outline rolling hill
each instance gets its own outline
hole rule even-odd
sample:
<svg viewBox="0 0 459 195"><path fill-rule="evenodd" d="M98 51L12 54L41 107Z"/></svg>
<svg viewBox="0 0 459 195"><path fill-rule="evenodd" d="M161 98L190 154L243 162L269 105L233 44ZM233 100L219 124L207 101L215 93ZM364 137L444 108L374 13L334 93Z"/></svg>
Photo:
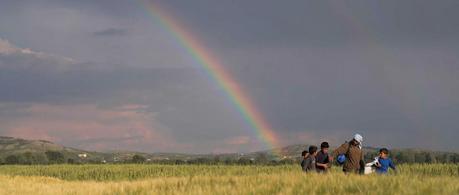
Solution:
<svg viewBox="0 0 459 195"><path fill-rule="evenodd" d="M306 150L309 145L303 144L290 145L285 147L262 151L243 153L209 154L194 154L172 153L146 153L130 151L110 151L106 152L88 151L64 146L45 140L28 140L19 138L0 136L0 161L12 155L20 155L27 154L36 158L41 158L48 151L53 151L62 153L66 159L72 159L76 162L90 162L94 163L107 162L125 162L130 160L135 155L140 155L144 157L149 161L164 161L168 162L183 161L183 162L200 160L207 161L211 160L228 161L236 162L241 159L250 160L248 161L260 160L268 162L272 160L280 160L285 159L300 160L300 155L303 150ZM459 162L459 154L448 152L438 152L415 149L393 149L391 152L393 157L402 161L399 162ZM371 160L377 153L377 148L371 147L365 147L366 158ZM276 156L272 154L280 154L280 156ZM83 153L84 157L81 156Z"/></svg>
<svg viewBox="0 0 459 195"><path fill-rule="evenodd" d="M63 146L49 141L43 140L28 140L19 138L0 136L0 158L5 159L7 156L28 153L35 155L44 155L48 151L54 151L62 153L66 158L79 159L78 154L86 154L89 160L102 160L110 155L105 153L87 151L68 147Z"/></svg>

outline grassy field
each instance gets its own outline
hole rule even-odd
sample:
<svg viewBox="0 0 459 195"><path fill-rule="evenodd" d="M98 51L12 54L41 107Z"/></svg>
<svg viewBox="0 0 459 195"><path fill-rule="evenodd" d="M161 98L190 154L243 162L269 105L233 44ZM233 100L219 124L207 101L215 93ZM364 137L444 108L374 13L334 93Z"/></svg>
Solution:
<svg viewBox="0 0 459 195"><path fill-rule="evenodd" d="M400 165L398 173L385 176L371 175L367 176L349 175L344 175L336 168L329 174L322 175L316 174L305 174L301 172L298 166L291 165L287 166L210 166L188 165L175 166L171 165L61 165L39 166L0 166L0 194L459 194L459 165L437 165Z"/></svg>

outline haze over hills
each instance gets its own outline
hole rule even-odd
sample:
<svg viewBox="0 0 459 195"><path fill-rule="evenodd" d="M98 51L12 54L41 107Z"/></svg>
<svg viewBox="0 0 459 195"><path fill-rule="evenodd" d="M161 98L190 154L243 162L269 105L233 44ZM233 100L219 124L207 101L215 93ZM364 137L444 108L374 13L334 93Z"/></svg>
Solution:
<svg viewBox="0 0 459 195"><path fill-rule="evenodd" d="M203 154L166 153L146 153L131 151L112 151L106 152L88 151L64 146L45 140L28 140L19 138L0 136L0 159L4 159L11 155L19 155L27 153L35 155L43 155L48 151L54 151L62 153L66 159L74 159L78 161L84 160L84 162L124 162L129 161L135 154L140 155L151 161L189 161L199 159L218 159L221 161L228 160L236 161L240 159L252 160L261 159L266 161L277 160L299 160L301 152L309 147L309 145L303 144L290 145L285 147L269 150L246 153ZM398 158L405 158L414 161L419 160L436 162L435 158L442 159L453 162L459 161L459 154L448 152L435 152L418 149L393 149L392 152ZM377 154L377 148L373 147L363 147L369 159ZM281 154L280 159L272 154ZM85 154L85 158L80 156Z"/></svg>

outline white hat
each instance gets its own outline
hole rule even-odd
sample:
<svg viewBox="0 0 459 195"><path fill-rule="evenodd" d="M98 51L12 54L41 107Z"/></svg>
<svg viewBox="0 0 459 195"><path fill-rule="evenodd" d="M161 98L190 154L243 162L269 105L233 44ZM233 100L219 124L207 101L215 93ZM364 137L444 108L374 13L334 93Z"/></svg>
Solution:
<svg viewBox="0 0 459 195"><path fill-rule="evenodd" d="M363 137L359 134L355 134L354 137L355 140L361 144L362 144L363 140Z"/></svg>

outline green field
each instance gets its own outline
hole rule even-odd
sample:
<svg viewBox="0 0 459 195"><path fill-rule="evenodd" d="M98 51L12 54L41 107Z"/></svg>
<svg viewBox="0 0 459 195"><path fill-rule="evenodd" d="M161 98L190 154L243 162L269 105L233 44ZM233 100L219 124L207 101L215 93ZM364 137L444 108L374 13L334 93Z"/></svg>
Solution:
<svg viewBox="0 0 459 195"><path fill-rule="evenodd" d="M0 194L459 194L459 165L445 165L441 164L423 165L401 165L397 174L391 174L386 176L370 175L366 176L350 175L343 175L337 167L329 174L322 175L316 174L306 174L301 172L298 166L291 165L283 166L234 166L182 165L178 166L170 165L136 165L70 165L26 166L0 166Z"/></svg>

